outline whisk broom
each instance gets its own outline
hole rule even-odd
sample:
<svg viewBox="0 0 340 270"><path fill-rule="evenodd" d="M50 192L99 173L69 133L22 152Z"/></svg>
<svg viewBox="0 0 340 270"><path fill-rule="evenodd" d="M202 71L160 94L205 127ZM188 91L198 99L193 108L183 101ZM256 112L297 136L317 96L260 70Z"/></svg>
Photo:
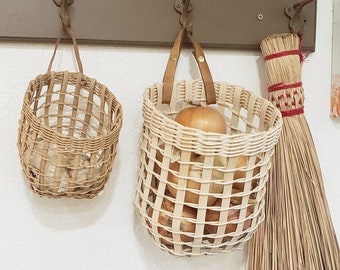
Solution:
<svg viewBox="0 0 340 270"><path fill-rule="evenodd" d="M265 221L261 224L248 246L248 270L295 270L299 269L310 270L340 270L339 248L331 218L324 189L321 171L315 147L309 127L304 114L304 91L301 80L301 74L303 58L301 52L301 39L297 34L287 33L267 37L261 43L261 50L265 60L265 68L268 84L269 100L278 107L282 113L283 119L283 125L280 139L275 148L275 153L273 157L270 178L267 184L266 211Z"/></svg>

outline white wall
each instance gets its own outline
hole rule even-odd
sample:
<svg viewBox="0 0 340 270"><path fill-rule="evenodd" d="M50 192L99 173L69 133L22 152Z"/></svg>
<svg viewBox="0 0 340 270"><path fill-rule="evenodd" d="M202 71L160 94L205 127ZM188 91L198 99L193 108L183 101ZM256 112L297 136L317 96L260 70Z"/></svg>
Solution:
<svg viewBox="0 0 340 270"><path fill-rule="evenodd" d="M23 178L17 152L16 144L17 130L22 98L29 81L37 75L46 71L53 45L7 43L1 42L0 47L0 116L1 124L0 159L0 269L25 269L29 270L46 269L168 269L227 269L234 270L243 269L243 250L227 254L194 258L176 258L158 249L140 224L134 209L133 201L138 163L138 142L141 125L141 104L144 87L161 80L168 55L168 49L103 46L80 46L85 74L96 79L110 88L121 102L124 110L124 121L121 133L118 152L111 178L102 194L93 200L47 199L33 195ZM324 181L334 225L339 239L340 235L340 212L336 209L340 202L340 168L338 158L340 154L340 125L338 121L329 119L329 100L330 96L332 4L330 0L324 0L318 8L317 37L316 52L310 55L303 67L303 79L306 97L306 115L314 138L324 176ZM234 84L240 84L262 96L265 92L264 64L260 52L220 51L207 50L206 55L216 81L227 81ZM69 46L63 46L58 55L54 70L64 69L75 70L75 64ZM190 52L185 50L180 65L178 79L196 77L197 73L194 68ZM193 71L187 72L188 63Z"/></svg>

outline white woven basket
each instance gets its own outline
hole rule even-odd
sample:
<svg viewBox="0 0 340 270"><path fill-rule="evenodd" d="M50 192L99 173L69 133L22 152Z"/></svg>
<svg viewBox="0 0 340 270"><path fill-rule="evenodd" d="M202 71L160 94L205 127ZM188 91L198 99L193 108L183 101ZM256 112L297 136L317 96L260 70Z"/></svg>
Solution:
<svg viewBox="0 0 340 270"><path fill-rule="evenodd" d="M268 101L239 86L230 85L224 82L214 83L217 103L213 106L225 116L228 129L227 134L209 133L199 130L182 126L173 120L178 112L192 103L206 104L204 85L200 79L193 81L178 81L174 85L171 104L162 104L163 83L155 84L146 89L144 94L143 115L144 119L139 173L135 203L144 226L148 230L159 247L176 255L189 255L212 254L237 248L250 239L264 218L264 203L265 187L271 165L270 160L281 131L282 119L278 110ZM186 200L187 193L196 196L195 202ZM174 176L179 180L176 184L169 179ZM196 170L195 174L190 172Z"/></svg>

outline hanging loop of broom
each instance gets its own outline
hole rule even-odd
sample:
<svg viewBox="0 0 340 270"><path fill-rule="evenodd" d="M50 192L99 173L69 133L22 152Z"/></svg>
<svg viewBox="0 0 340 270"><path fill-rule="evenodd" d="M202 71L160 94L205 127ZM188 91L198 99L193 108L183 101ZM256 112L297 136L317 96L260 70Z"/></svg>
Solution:
<svg viewBox="0 0 340 270"><path fill-rule="evenodd" d="M304 102L305 96L301 78L303 58L301 48L303 28L298 28L302 25L292 25L294 19L291 23L291 33L275 34L264 39L260 46L265 62L265 69L268 86L269 100L281 111L283 118L283 123L281 135L272 158L272 167L267 184L265 219L249 243L248 248L248 270L254 270L340 270L340 253L335 231L332 222L325 193L320 165L310 129L304 114ZM301 11L302 5L296 5L297 10ZM306 3L312 1L299 1Z"/></svg>

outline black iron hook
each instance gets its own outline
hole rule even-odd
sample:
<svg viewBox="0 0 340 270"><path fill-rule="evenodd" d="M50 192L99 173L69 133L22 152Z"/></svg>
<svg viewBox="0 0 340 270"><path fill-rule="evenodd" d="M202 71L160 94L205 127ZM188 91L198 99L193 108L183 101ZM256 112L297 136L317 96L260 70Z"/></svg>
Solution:
<svg viewBox="0 0 340 270"><path fill-rule="evenodd" d="M292 33L295 33L301 35L299 36L303 36L305 24L306 22L305 20L301 20L301 12L304 6L314 1L315 0L299 0L299 1L286 7L285 12L286 16L290 18L289 27Z"/></svg>
<svg viewBox="0 0 340 270"><path fill-rule="evenodd" d="M62 3L64 0L53 0L53 1L56 5L57 7L61 7ZM67 5L72 5L74 2L74 0L66 0Z"/></svg>
<svg viewBox="0 0 340 270"><path fill-rule="evenodd" d="M59 9L59 16L61 20L63 26L64 32L68 32L69 29L71 25L70 20L69 12L70 6L71 5L74 3L74 0L53 0L53 1Z"/></svg>
<svg viewBox="0 0 340 270"><path fill-rule="evenodd" d="M175 3L175 10L179 13L181 14L179 21L183 28L185 28L187 32L191 33L192 31L192 23L189 18L189 12L191 12L193 8L193 6L190 0L177 0Z"/></svg>

